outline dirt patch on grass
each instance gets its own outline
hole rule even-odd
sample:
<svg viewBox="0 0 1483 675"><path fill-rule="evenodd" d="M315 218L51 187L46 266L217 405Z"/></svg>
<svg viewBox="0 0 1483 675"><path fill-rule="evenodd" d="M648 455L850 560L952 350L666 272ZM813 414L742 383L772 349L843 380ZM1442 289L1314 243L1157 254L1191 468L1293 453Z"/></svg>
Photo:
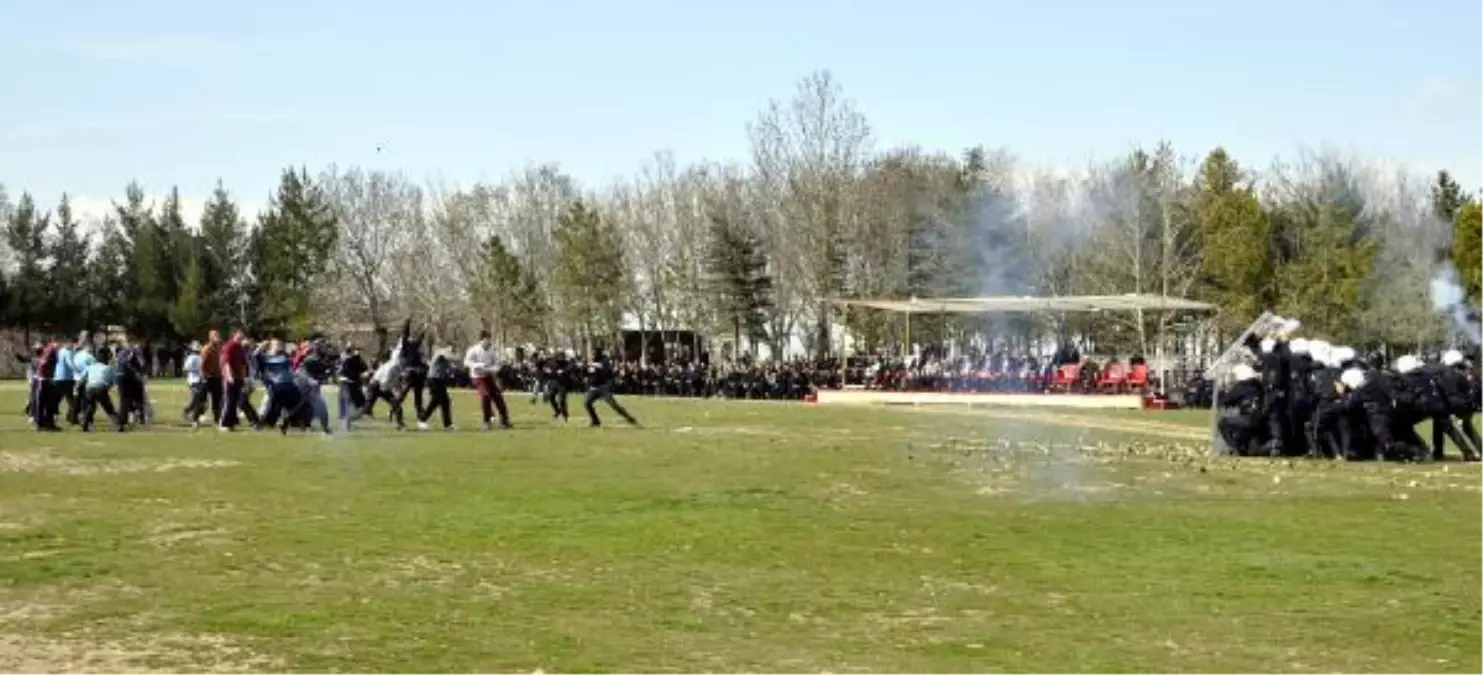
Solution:
<svg viewBox="0 0 1483 675"><path fill-rule="evenodd" d="M67 475L88 475L169 471L185 469L211 469L238 466L240 462L222 459L161 458L111 459L75 459L56 455L50 448L42 448L27 452L0 451L0 472L19 473L43 473Z"/></svg>
<svg viewBox="0 0 1483 675"><path fill-rule="evenodd" d="M223 542L228 534L226 530L218 528L206 528L174 523L165 523L155 527L146 539L150 544L161 547L166 547L183 544L194 543L207 544Z"/></svg>
<svg viewBox="0 0 1483 675"><path fill-rule="evenodd" d="M71 633L53 637L30 634L0 633L0 671L32 673L141 673L164 672L215 673L267 672L279 665L275 660L256 655L220 636L165 635L124 641L99 639L78 633Z"/></svg>
<svg viewBox="0 0 1483 675"><path fill-rule="evenodd" d="M1094 416L1044 410L1026 410L995 408L957 408L951 409L922 406L908 409L919 413L975 416L1007 420L1031 422L1051 426L1068 426L1189 441L1209 441L1208 429L1183 424L1150 420L1122 419L1103 416Z"/></svg>
<svg viewBox="0 0 1483 675"><path fill-rule="evenodd" d="M124 638L103 637L103 624L54 634L45 630L46 623L67 617L79 609L94 603L142 594L144 590L120 582L112 581L89 586L67 588L47 587L25 592L0 592L0 672L53 673L103 673L196 672L223 673L272 671L283 666L275 660L256 654L224 636L157 633ZM122 624L107 626L107 632L111 634L119 630L148 632L149 625L142 614Z"/></svg>

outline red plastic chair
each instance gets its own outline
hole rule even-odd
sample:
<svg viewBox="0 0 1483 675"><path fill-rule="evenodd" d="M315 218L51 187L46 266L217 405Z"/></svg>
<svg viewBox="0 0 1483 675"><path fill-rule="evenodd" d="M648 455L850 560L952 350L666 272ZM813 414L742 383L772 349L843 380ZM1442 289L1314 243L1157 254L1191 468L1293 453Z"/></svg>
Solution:
<svg viewBox="0 0 1483 675"><path fill-rule="evenodd" d="M1054 371L1051 383L1048 389L1052 391L1070 392L1078 381L1082 365L1079 363L1073 364L1065 364L1060 366Z"/></svg>
<svg viewBox="0 0 1483 675"><path fill-rule="evenodd" d="M1108 362L1099 374L1096 384L1098 390L1116 393L1122 390L1128 386L1129 376L1125 364L1117 361Z"/></svg>
<svg viewBox="0 0 1483 675"><path fill-rule="evenodd" d="M1131 367L1125 383L1128 389L1142 393L1147 393L1149 383L1148 374L1148 368L1147 364L1140 363Z"/></svg>

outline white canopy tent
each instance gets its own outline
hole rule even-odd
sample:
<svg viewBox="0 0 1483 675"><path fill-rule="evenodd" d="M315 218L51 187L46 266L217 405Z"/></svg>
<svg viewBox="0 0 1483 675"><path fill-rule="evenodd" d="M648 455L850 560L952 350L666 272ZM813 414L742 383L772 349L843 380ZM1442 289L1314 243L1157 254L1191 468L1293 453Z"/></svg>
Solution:
<svg viewBox="0 0 1483 675"><path fill-rule="evenodd" d="M939 298L900 300L876 299L838 299L833 302L846 308L858 307L903 313L906 315L906 343L910 344L911 314L980 314L1013 313L1031 314L1084 313L1110 311L1147 311L1151 312L1172 311L1212 313L1218 309L1215 305L1188 299L1146 294L1125 294L1120 295L1062 296L1051 297L1003 296L965 298ZM1162 345L1158 345L1157 359L1162 382L1167 382L1167 369L1164 364Z"/></svg>
<svg viewBox="0 0 1483 675"><path fill-rule="evenodd" d="M1212 304L1186 299L1152 295L1127 294L1123 295L1040 297L1017 296L1004 296L965 298L939 298L900 300L872 299L842 299L835 302L844 306L869 308L906 313L934 314L945 313L970 314L1005 313L1044 313L1122 311L1185 311L1214 312L1217 308Z"/></svg>

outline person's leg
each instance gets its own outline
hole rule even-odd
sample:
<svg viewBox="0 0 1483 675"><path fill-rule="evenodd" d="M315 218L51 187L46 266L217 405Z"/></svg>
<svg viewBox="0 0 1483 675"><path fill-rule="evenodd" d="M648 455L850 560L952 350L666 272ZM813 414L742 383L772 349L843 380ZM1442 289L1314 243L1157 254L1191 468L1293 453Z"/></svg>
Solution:
<svg viewBox="0 0 1483 675"><path fill-rule="evenodd" d="M252 398L253 389L244 384L239 403L239 412L242 417L246 418L248 425L257 426L259 421L258 418L257 410L253 403Z"/></svg>
<svg viewBox="0 0 1483 675"><path fill-rule="evenodd" d="M219 421L220 428L231 429L236 427L238 423L238 412L241 406L241 397L243 389L243 383L239 380L234 380L225 384L224 394Z"/></svg>
<svg viewBox="0 0 1483 675"><path fill-rule="evenodd" d="M608 405L632 426L639 426L638 422L616 399L612 393L610 388L604 391L604 399Z"/></svg>
<svg viewBox="0 0 1483 675"><path fill-rule="evenodd" d="M501 389L496 382L491 381L490 390L490 398L498 416L501 427L508 429L511 425L508 409Z"/></svg>
<svg viewBox="0 0 1483 675"><path fill-rule="evenodd" d="M602 397L599 388L589 388L584 399L584 407L589 416L591 426L601 426L601 421L595 409L594 403Z"/></svg>
<svg viewBox="0 0 1483 675"><path fill-rule="evenodd" d="M212 419L219 423L222 418L222 406L224 395L224 380L220 377L210 377L203 380L205 389L206 396L209 402Z"/></svg>
<svg viewBox="0 0 1483 675"><path fill-rule="evenodd" d="M109 390L105 388L97 391L98 400L97 405L102 408L105 413L113 424L116 431L122 432L127 428L118 410L116 410L111 400Z"/></svg>
<svg viewBox="0 0 1483 675"><path fill-rule="evenodd" d="M85 392L83 402L81 417L81 427L84 432L90 432L92 428L95 416L97 406L97 402L90 392Z"/></svg>

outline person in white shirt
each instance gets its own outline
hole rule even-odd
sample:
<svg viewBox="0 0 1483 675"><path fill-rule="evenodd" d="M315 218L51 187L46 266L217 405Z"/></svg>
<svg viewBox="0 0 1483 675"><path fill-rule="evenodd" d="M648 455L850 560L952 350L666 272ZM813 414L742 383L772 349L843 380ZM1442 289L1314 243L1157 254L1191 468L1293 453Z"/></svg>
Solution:
<svg viewBox="0 0 1483 675"><path fill-rule="evenodd" d="M183 368L189 393L189 401L183 412L185 419L196 429L199 425L199 418L204 414L207 403L208 391L202 369L201 345L194 341L187 348L188 354L184 362Z"/></svg>
<svg viewBox="0 0 1483 675"><path fill-rule="evenodd" d="M365 392L365 406L361 414L373 419L374 407L378 401L385 400L391 408L391 416L399 431L405 428L403 413L397 390L401 384L402 374L398 353L394 350L388 359L382 362L373 373Z"/></svg>
<svg viewBox="0 0 1483 675"><path fill-rule="evenodd" d="M500 367L499 354L491 348L490 334L486 331L481 331L478 342L466 351L463 364L468 370L479 397L484 428L488 430L492 428L494 414L497 410L501 427L507 429L512 426L509 420L508 410L501 390L498 385L496 375Z"/></svg>

